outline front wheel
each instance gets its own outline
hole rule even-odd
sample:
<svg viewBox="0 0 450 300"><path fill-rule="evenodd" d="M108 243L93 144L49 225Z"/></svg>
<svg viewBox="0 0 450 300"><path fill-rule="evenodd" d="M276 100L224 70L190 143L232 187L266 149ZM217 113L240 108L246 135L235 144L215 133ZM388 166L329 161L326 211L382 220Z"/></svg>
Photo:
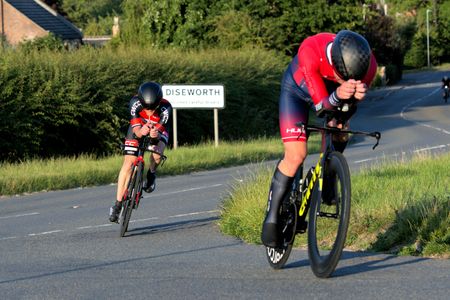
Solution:
<svg viewBox="0 0 450 300"><path fill-rule="evenodd" d="M137 167L132 166L131 176L128 185L126 193L124 198L124 202L120 217L120 226L121 224L120 233L120 237L123 237L127 231L132 211L135 205L136 196L138 192L141 179L143 166L143 165L139 163Z"/></svg>
<svg viewBox="0 0 450 300"><path fill-rule="evenodd" d="M276 269L280 269L284 266L288 259L292 249L294 241L297 218L297 211L295 203L289 203L284 203L280 209L279 223L280 227L280 233L283 241L281 247L275 248L270 247L266 247L266 256L269 263L272 268Z"/></svg>
<svg viewBox="0 0 450 300"><path fill-rule="evenodd" d="M318 186L315 187L309 215L308 240L308 254L313 272L317 277L326 278L330 276L336 268L344 247L349 223L350 213L351 185L348 165L343 155L338 152L332 152L326 161L324 173L322 197L319 198Z"/></svg>

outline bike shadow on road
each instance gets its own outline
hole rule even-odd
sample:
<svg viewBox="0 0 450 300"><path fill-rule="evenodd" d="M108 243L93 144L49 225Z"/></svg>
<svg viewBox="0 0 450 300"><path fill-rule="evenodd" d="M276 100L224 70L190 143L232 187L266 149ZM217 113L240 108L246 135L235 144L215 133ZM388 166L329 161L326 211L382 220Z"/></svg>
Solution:
<svg viewBox="0 0 450 300"><path fill-rule="evenodd" d="M126 237L145 235L157 233L167 232L174 231L183 230L201 227L209 225L218 220L220 218L217 216L212 216L212 217L174 222L168 223L149 226L133 228L127 232Z"/></svg>
<svg viewBox="0 0 450 300"><path fill-rule="evenodd" d="M332 277L341 277L380 270L382 269L395 268L404 265L419 263L430 259L429 258L417 257L410 257L376 253L344 251L337 267ZM309 259L304 259L288 264L284 268L284 269L305 267L310 265Z"/></svg>

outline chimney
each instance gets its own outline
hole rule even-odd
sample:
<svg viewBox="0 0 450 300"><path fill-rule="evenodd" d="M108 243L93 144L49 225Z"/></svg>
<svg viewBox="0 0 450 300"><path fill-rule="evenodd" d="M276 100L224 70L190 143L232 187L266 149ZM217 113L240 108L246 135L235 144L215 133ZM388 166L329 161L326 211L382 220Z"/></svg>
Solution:
<svg viewBox="0 0 450 300"><path fill-rule="evenodd" d="M119 17L117 16L115 16L114 19L114 24L112 28L112 36L114 37L118 37L120 33L119 21Z"/></svg>

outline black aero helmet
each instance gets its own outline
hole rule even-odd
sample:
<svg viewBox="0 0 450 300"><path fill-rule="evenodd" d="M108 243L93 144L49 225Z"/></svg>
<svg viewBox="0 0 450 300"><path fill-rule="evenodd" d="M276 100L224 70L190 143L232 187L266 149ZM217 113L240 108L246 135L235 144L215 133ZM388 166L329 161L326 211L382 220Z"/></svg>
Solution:
<svg viewBox="0 0 450 300"><path fill-rule="evenodd" d="M346 80L351 79L360 80L364 78L370 66L371 54L371 49L366 39L359 34L348 30L340 30L337 34L333 42L331 50L331 57L334 70L342 79Z"/></svg>
<svg viewBox="0 0 450 300"><path fill-rule="evenodd" d="M138 90L138 94L137 96L139 99L144 108L149 109L155 109L159 104L161 100L163 95L161 85L155 82L147 82L142 84L141 84Z"/></svg>

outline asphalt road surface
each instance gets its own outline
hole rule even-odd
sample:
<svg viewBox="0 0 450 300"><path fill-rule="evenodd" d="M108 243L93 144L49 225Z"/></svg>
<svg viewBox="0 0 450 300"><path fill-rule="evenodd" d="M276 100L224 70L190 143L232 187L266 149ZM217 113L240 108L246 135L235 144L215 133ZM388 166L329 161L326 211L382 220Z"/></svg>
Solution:
<svg viewBox="0 0 450 300"><path fill-rule="evenodd" d="M222 200L236 181L244 180L255 166L244 166L172 177L158 178L156 192L145 196L139 209L133 213L128 235L119 239L119 225L107 222L108 210L113 201L116 187L113 185L0 198L0 299L282 299L450 299L450 260L413 257L399 257L391 255L345 251L332 279L317 279L310 269L306 250L293 250L285 269L276 271L269 267L262 246L246 244L232 237L221 235L216 224ZM366 165L389 159L406 159L415 153L427 152L436 153L448 152L450 148L450 103L446 105L442 102L439 82L443 72L406 74L403 81L396 86L371 92L352 121L352 129L382 132L382 139L378 148L372 152L373 139L359 137L346 151L351 169L357 171ZM316 158L312 154L307 162L311 165Z"/></svg>

